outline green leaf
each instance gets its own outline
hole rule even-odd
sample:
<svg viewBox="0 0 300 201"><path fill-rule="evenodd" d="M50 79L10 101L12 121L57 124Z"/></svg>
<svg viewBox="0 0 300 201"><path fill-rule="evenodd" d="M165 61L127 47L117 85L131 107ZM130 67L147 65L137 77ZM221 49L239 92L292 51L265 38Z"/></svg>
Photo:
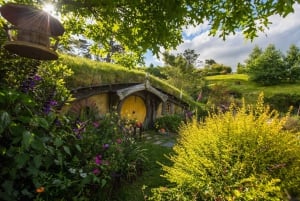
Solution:
<svg viewBox="0 0 300 201"><path fill-rule="evenodd" d="M44 150L45 146L44 145L39 138L35 138L31 143L31 145L30 143L31 147L37 151L43 152L42 151Z"/></svg>
<svg viewBox="0 0 300 201"><path fill-rule="evenodd" d="M62 166L63 162L63 158L61 152L58 152L57 154L57 158L58 159L54 160L56 164Z"/></svg>
<svg viewBox="0 0 300 201"><path fill-rule="evenodd" d="M81 179L81 185L83 185L83 186L90 183L91 181L92 183L93 175L88 175L88 176Z"/></svg>
<svg viewBox="0 0 300 201"><path fill-rule="evenodd" d="M39 173L39 169L32 164L30 164L30 165L27 169L29 175L37 176Z"/></svg>
<svg viewBox="0 0 300 201"><path fill-rule="evenodd" d="M106 179L102 179L101 182L101 187L104 187L106 185L107 181Z"/></svg>
<svg viewBox="0 0 300 201"><path fill-rule="evenodd" d="M26 163L29 159L30 158L28 154L22 153L17 155L16 155L15 159L17 168L22 168Z"/></svg>
<svg viewBox="0 0 300 201"><path fill-rule="evenodd" d="M3 187L4 191L8 193L9 194L11 194L13 191L13 181L6 180L2 183L1 187Z"/></svg>
<svg viewBox="0 0 300 201"><path fill-rule="evenodd" d="M22 145L25 149L29 149L28 148L33 140L34 140L34 134L30 133L29 131L25 131L24 133L23 131Z"/></svg>
<svg viewBox="0 0 300 201"><path fill-rule="evenodd" d="M0 134L3 133L6 128L10 123L11 122L11 118L9 114L5 111L0 111Z"/></svg>
<svg viewBox="0 0 300 201"><path fill-rule="evenodd" d="M75 146L78 151L81 152L82 151L80 145L76 144Z"/></svg>
<svg viewBox="0 0 300 201"><path fill-rule="evenodd" d="M71 156L71 153L69 147L65 146L63 146L64 151L69 155Z"/></svg>
<svg viewBox="0 0 300 201"><path fill-rule="evenodd" d="M63 142L62 139L58 138L55 138L54 143L55 146L58 147L62 146Z"/></svg>
<svg viewBox="0 0 300 201"><path fill-rule="evenodd" d="M36 157L35 155L33 159L35 167L38 168L40 167L42 163L42 159L41 155L36 155Z"/></svg>
<svg viewBox="0 0 300 201"><path fill-rule="evenodd" d="M23 123L27 124L31 122L32 121L32 117L28 116L19 116L17 119Z"/></svg>
<svg viewBox="0 0 300 201"><path fill-rule="evenodd" d="M49 125L46 119L42 118L39 118L38 121L40 126L46 129L50 128L49 127Z"/></svg>
<svg viewBox="0 0 300 201"><path fill-rule="evenodd" d="M10 134L11 132L12 136L17 137L22 137L22 135L26 130L24 126L20 124L12 123L9 128L10 130Z"/></svg>
<svg viewBox="0 0 300 201"><path fill-rule="evenodd" d="M34 117L36 118L31 118L31 124L37 127L39 127L39 126L43 128L48 129L49 127L49 125L46 119L38 117Z"/></svg>
<svg viewBox="0 0 300 201"><path fill-rule="evenodd" d="M29 192L28 189L23 189L21 192L22 195L25 195L29 197L32 196L32 193Z"/></svg>

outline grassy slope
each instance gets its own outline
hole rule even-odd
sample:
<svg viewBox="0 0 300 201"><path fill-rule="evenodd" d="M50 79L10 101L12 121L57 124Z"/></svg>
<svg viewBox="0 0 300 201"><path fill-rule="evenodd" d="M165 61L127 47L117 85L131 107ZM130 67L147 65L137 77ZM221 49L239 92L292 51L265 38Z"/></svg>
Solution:
<svg viewBox="0 0 300 201"><path fill-rule="evenodd" d="M141 69L129 69L119 65L90 60L85 58L63 55L59 58L63 61L62 62L72 69L74 73L67 81L67 87L70 89L76 89L76 88L92 86L109 84L130 83L141 83L145 82L146 77L146 73ZM149 74L148 78L152 86L159 88L168 93L180 99L180 90L164 81L154 76L150 75ZM183 93L182 98L183 100L191 105L198 105L189 95Z"/></svg>
<svg viewBox="0 0 300 201"><path fill-rule="evenodd" d="M206 79L211 87L212 85L217 84L221 84L226 86L230 89L240 92L246 100L249 103L257 100L257 97L262 91L266 97L271 96L278 93L283 94L300 94L300 87L299 83L291 84L283 84L272 86L262 86L258 85L255 83L248 80L248 76L243 74L232 74L228 75L224 75L210 76L206 77Z"/></svg>

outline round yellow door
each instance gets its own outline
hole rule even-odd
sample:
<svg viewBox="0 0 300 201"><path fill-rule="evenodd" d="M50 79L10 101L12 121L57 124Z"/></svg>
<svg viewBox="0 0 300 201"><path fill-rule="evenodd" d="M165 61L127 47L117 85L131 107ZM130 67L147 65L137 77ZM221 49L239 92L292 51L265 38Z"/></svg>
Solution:
<svg viewBox="0 0 300 201"><path fill-rule="evenodd" d="M132 119L142 123L144 122L146 115L146 106L144 101L141 97L133 95L132 96L128 96L126 99L125 98L121 107L120 114L122 118Z"/></svg>

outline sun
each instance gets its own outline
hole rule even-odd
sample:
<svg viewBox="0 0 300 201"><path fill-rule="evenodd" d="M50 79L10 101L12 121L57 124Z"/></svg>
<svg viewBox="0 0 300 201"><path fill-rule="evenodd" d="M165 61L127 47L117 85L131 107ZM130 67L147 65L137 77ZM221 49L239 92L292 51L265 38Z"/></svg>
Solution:
<svg viewBox="0 0 300 201"><path fill-rule="evenodd" d="M44 9L42 10L52 15L56 14L55 13L55 8L53 4L52 4L46 3L48 4L44 4L42 9Z"/></svg>
<svg viewBox="0 0 300 201"><path fill-rule="evenodd" d="M52 16L60 20L61 19L61 15L60 14L56 9L55 5L54 5L50 3L47 3L42 6L42 10L46 12Z"/></svg>

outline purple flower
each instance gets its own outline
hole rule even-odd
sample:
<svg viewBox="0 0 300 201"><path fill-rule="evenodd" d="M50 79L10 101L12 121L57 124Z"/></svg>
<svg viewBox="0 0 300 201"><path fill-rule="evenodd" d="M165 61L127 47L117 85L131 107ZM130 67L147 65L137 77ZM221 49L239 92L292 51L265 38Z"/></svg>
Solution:
<svg viewBox="0 0 300 201"><path fill-rule="evenodd" d="M38 81L42 80L42 78L38 75L34 75L33 80Z"/></svg>
<svg viewBox="0 0 300 201"><path fill-rule="evenodd" d="M48 101L44 104L43 111L45 114L49 114L51 110L52 107L57 105L57 101L53 100L49 100L51 101Z"/></svg>
<svg viewBox="0 0 300 201"><path fill-rule="evenodd" d="M35 87L35 82L33 80L29 79L27 80L26 80L23 82L21 88L22 86L22 90L25 94L26 93L33 90Z"/></svg>
<svg viewBox="0 0 300 201"><path fill-rule="evenodd" d="M104 144L103 147L103 149L108 149L109 148L109 144Z"/></svg>
<svg viewBox="0 0 300 201"><path fill-rule="evenodd" d="M100 122L93 122L93 126L96 128L98 128L100 124L98 123Z"/></svg>
<svg viewBox="0 0 300 201"><path fill-rule="evenodd" d="M76 120L73 130L74 133L76 134L77 138L82 139L82 135L86 130L86 124L87 126L86 122L82 122L78 120Z"/></svg>
<svg viewBox="0 0 300 201"><path fill-rule="evenodd" d="M49 114L51 110L51 106L48 104L46 104L43 109L43 111L45 114Z"/></svg>
<svg viewBox="0 0 300 201"><path fill-rule="evenodd" d="M101 171L97 168L93 170L93 173L96 175L98 175L100 172Z"/></svg>
<svg viewBox="0 0 300 201"><path fill-rule="evenodd" d="M58 127L62 126L62 125L61 121L57 118L54 120L54 124Z"/></svg>
<svg viewBox="0 0 300 201"><path fill-rule="evenodd" d="M97 155L95 158L95 162L97 165L101 165L102 163L102 156L101 155Z"/></svg>
<svg viewBox="0 0 300 201"><path fill-rule="evenodd" d="M49 100L49 105L52 106L56 106L58 104L57 101L53 100L51 100L50 102Z"/></svg>
<svg viewBox="0 0 300 201"><path fill-rule="evenodd" d="M30 91L34 90L34 89L36 86L38 81L39 81L43 78L39 77L41 76L35 75L33 77L29 77L28 79L23 82L21 88L22 86L22 91L26 93Z"/></svg>

